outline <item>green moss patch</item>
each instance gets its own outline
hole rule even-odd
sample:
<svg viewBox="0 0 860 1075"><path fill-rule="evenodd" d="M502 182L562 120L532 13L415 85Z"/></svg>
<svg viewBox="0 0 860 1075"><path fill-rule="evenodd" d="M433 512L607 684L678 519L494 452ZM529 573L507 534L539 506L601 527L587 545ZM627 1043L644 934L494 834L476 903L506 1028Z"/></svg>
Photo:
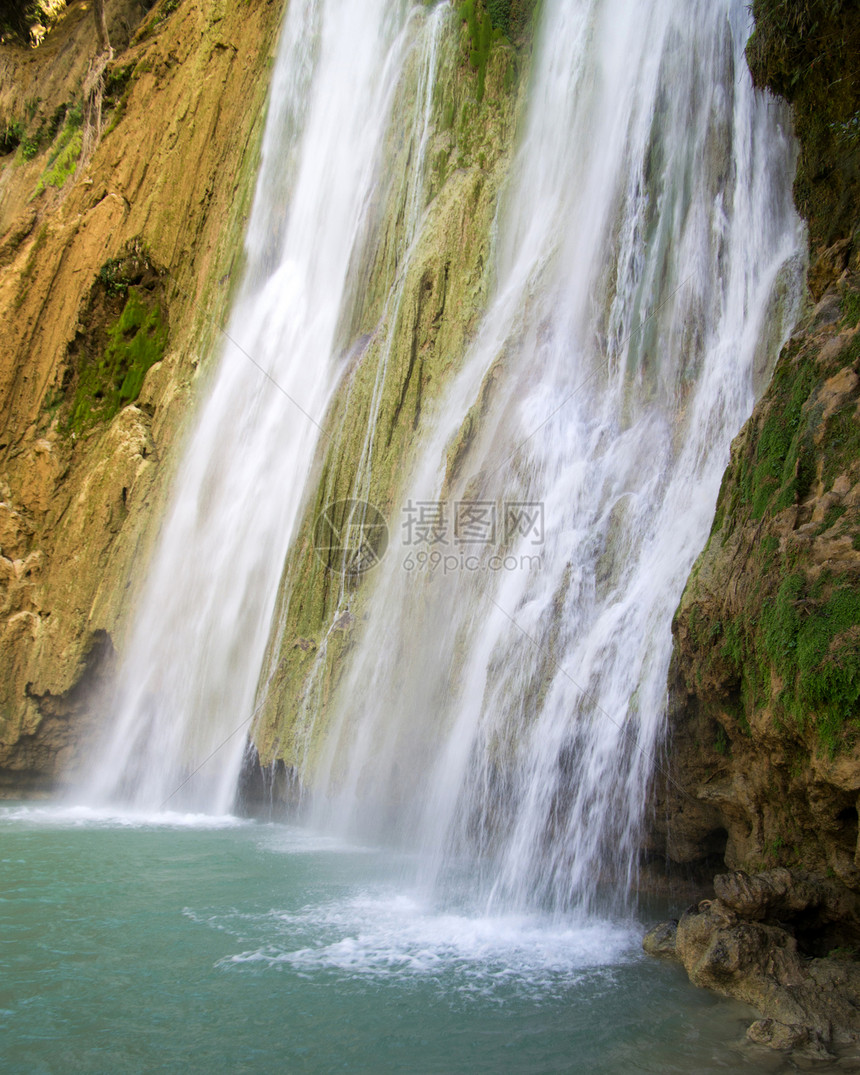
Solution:
<svg viewBox="0 0 860 1075"><path fill-rule="evenodd" d="M825 571L814 581L805 571L785 575L775 594L763 601L758 611L736 617L726 628L721 643L708 649L697 640L693 641L703 652L703 667L711 670L721 662L726 667L721 681L740 683L739 695L745 712L752 713L770 706L775 720L795 727L801 732L811 731L813 738L829 755L855 740L860 727L860 581L851 573L835 575ZM706 624L695 625L700 636L708 629Z"/></svg>
<svg viewBox="0 0 860 1075"><path fill-rule="evenodd" d="M109 421L120 409L138 398L147 372L164 355L169 337L168 306L164 283L166 274L156 266L140 240L132 240L120 253L102 266L78 315L81 328L69 348L67 361L56 382L47 388L43 408L60 430L76 438L98 424Z"/></svg>
<svg viewBox="0 0 860 1075"><path fill-rule="evenodd" d="M860 727L860 594L857 588L857 580L848 576L834 577L826 572L813 586L802 574L792 574L781 584L775 602L766 606L762 613L763 642L769 659L784 683L778 700L785 713L803 726L810 720L815 723L821 742L833 751L844 733Z"/></svg>
<svg viewBox="0 0 860 1075"><path fill-rule="evenodd" d="M753 0L752 9L756 25L747 47L747 57L755 82L786 98L793 106L800 152L794 190L798 208L809 222L813 247L852 235L860 219L860 172L857 167L857 152L860 145L860 113L858 107L860 80L860 25L853 0Z"/></svg>
<svg viewBox="0 0 860 1075"><path fill-rule="evenodd" d="M49 186L60 189L75 172L82 148L82 130L67 126L55 149L50 156L46 167L37 185L35 194L39 195Z"/></svg>
<svg viewBox="0 0 860 1075"><path fill-rule="evenodd" d="M532 23L538 3L534 0L486 0L486 7L493 27L501 32L512 42L519 43L527 35Z"/></svg>
<svg viewBox="0 0 860 1075"><path fill-rule="evenodd" d="M758 433L754 449L750 456L741 459L738 476L739 503L749 506L753 518L760 519L769 508L777 512L800 499L808 492L814 473L814 450L813 435L815 416L808 403L819 382L818 372L810 361L792 361L793 356L789 353L777 368L768 394L773 401Z"/></svg>
<svg viewBox="0 0 860 1075"><path fill-rule="evenodd" d="M103 353L85 363L80 373L67 423L68 430L78 436L97 423L110 420L121 408L137 398L148 370L163 357L168 337L167 327L159 301L137 288L129 288L126 303L119 318L108 330L108 343Z"/></svg>
<svg viewBox="0 0 860 1075"><path fill-rule="evenodd" d="M469 43L469 64L477 74L475 97L479 103L483 100L486 86L487 67L494 44L503 40L520 45L528 39L538 3L534 0L463 0L458 9L460 18L466 23ZM504 75L504 89L507 93L513 88L515 73L513 65L509 65Z"/></svg>
<svg viewBox="0 0 860 1075"><path fill-rule="evenodd" d="M826 380L860 358L860 335L832 360L823 363L818 349L791 340L780 357L770 386L748 428L744 446L736 452L723 480L712 534L727 526L729 532L749 518L762 521L804 501L817 486L823 493L831 490L838 476L848 473L860 459L860 427L856 399L851 396L826 417L821 399ZM852 329L855 306L860 304L860 292L854 285L845 289L842 304L844 313L839 329Z"/></svg>
<svg viewBox="0 0 860 1075"><path fill-rule="evenodd" d="M82 106L80 102L61 102L51 113L44 110L40 99L34 99L27 103L24 118L8 118L0 121L0 158L17 151L15 159L19 162L30 162L50 148L49 168L53 164L82 125Z"/></svg>
<svg viewBox="0 0 860 1075"><path fill-rule="evenodd" d="M860 476L860 424L857 389L843 373L860 362L860 333L855 332L860 293L857 277L846 277L841 286L841 319L833 325L827 312L819 325L814 319L783 350L769 388L735 446L722 484L711 539L691 578L678 616L685 630L685 677L690 689L714 700L725 713L725 699L735 698L749 721L766 713L775 725L793 729L808 750L816 745L832 754L854 743L860 728L860 562L845 549L860 550L860 510L845 493Z"/></svg>
<svg viewBox="0 0 860 1075"><path fill-rule="evenodd" d="M481 103L484 95L487 66L493 42L501 35L501 31L494 28L490 15L486 7L477 0L464 0L459 9L460 16L467 24L470 43L469 61L472 67L477 73L476 99Z"/></svg>

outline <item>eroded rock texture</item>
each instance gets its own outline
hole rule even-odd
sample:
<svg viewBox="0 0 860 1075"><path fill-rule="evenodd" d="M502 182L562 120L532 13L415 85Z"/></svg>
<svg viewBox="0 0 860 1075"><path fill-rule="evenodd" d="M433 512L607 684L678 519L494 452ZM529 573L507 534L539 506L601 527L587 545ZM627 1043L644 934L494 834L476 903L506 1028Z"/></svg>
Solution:
<svg viewBox="0 0 860 1075"><path fill-rule="evenodd" d="M794 198L809 224L811 243L807 313L779 357L771 382L733 446L708 544L695 566L675 617L668 743L656 781L654 819L645 853L702 881L724 867L759 873L716 877L716 899L686 913L677 926L676 952L695 982L753 1003L766 1017L749 1032L756 1042L817 1054L826 1042L857 1031L860 756L860 262L856 120L860 103L860 24L851 5L755 0L756 29L747 51L754 79L792 102L800 148ZM655 955L672 948L671 929L647 941Z"/></svg>
<svg viewBox="0 0 860 1075"><path fill-rule="evenodd" d="M8 135L0 146L0 552L0 796L45 789L71 767L85 737L93 692L108 676L147 555L195 381L217 338L241 249L241 236L253 188L268 69L283 8L280 2L239 5L210 0L161 3L151 10L130 0L106 0L114 57L106 68L101 137L88 161L81 164L83 109L80 87L96 46L89 5L75 1L37 49L0 44L0 120Z"/></svg>
<svg viewBox="0 0 860 1075"><path fill-rule="evenodd" d="M747 1034L751 1041L777 1049L796 1050L814 1058L828 1057L828 1046L856 1043L860 1038L860 966L846 949L831 949L827 958L815 952L826 947L833 928L860 940L860 899L837 882L818 879L807 873L779 869L752 876L737 872L715 878L716 899L702 901L687 910L678 922L664 923L648 932L643 943L648 954L678 960L684 967L693 983L754 1006L764 1017L751 1025Z"/></svg>

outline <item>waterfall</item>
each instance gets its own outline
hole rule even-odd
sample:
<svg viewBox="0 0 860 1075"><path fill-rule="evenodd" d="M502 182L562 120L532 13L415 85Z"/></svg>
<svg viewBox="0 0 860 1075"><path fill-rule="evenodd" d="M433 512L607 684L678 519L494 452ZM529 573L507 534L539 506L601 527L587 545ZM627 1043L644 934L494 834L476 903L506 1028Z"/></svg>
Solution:
<svg viewBox="0 0 860 1075"><path fill-rule="evenodd" d="M121 668L115 713L86 790L91 800L151 809L165 804L219 812L230 808L271 624L278 584L328 403L344 364L338 326L349 285L349 265L371 207L393 95L404 62L427 21L406 3L383 0L291 0L282 34L263 143L262 162L246 244L246 273L209 391L193 424Z"/></svg>
<svg viewBox="0 0 860 1075"><path fill-rule="evenodd" d="M497 285L483 324L443 405L424 423L398 518L388 520L394 540L373 580L361 631L335 701L319 763L304 776L314 790L316 817L326 825L419 848L428 881L436 883L466 862L477 864L479 898L492 906L590 907L603 880L622 893L635 878L638 842L650 776L659 762L674 609L708 534L732 438L747 418L798 311L803 271L803 232L790 198L795 153L782 106L753 89L743 54L751 24L745 1L546 0L524 132L498 221ZM415 544L418 508L436 525L436 544ZM456 532L458 512L471 513L473 529Z"/></svg>
<svg viewBox="0 0 860 1075"><path fill-rule="evenodd" d="M294 730L297 741L322 743L299 760L317 820L329 828L418 847L426 882L436 884L468 865L472 890L486 906L591 907L604 880L623 894L634 879L649 779L659 763L674 610L709 530L731 440L750 413L799 309L805 242L790 196L795 153L784 106L754 91L743 55L751 25L745 0L544 0L518 150L495 221L494 287L484 318L440 403L424 407L390 522L391 546L359 591L344 585L331 626L361 605L334 698L322 701L326 646L319 648ZM371 0L292 0L282 36L246 253L248 269L220 358L191 432L121 671L118 706L90 785L92 798L147 807L184 803L215 812L230 809L247 728L265 698L279 582L301 516L315 496L315 459L341 435L321 432L356 343L344 336L374 215L398 82L418 51L414 113L399 124L410 144L399 189L403 218L381 323L394 324L425 204L438 34L453 10ZM394 337L382 341L366 429L350 459L356 500L369 496L376 419ZM435 543L421 542L415 522L435 526Z"/></svg>

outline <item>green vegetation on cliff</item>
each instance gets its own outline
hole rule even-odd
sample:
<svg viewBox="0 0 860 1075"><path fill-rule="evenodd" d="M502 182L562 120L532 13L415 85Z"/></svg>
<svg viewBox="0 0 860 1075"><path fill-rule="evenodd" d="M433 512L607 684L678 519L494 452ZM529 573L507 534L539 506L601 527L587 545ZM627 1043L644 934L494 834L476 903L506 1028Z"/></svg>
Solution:
<svg viewBox="0 0 860 1075"><path fill-rule="evenodd" d="M860 430L856 367L860 352L860 337L854 325L854 310L860 291L845 282L840 303L828 303L817 321L784 348L768 391L736 444L724 479L709 545L692 576L681 610L687 636L687 680L699 689L711 680L723 686L725 709L732 694L738 692L747 726L763 711L803 733L814 728L814 739L831 752L854 743L860 724L860 559L856 554L856 537L860 530L860 510L851 492L860 477ZM735 575L733 603L704 600L701 572L707 578ZM815 328L826 331L827 348Z"/></svg>
<svg viewBox="0 0 860 1075"><path fill-rule="evenodd" d="M161 274L140 241L131 241L120 256L110 259L101 267L92 286L83 319L85 323L70 349L69 358L60 386L46 398L45 407L50 413L61 412L60 429L76 438L98 424L109 422L120 409L138 398L148 369L163 358L169 337L166 305Z"/></svg>
<svg viewBox="0 0 860 1075"><path fill-rule="evenodd" d="M64 134L49 157L48 162L36 188L36 194L41 194L47 185L60 189L74 173L81 154L83 139L82 132L78 129L69 127Z"/></svg>
<svg viewBox="0 0 860 1075"><path fill-rule="evenodd" d="M810 869L831 869L851 887L860 884L856 802L860 756L860 293L860 26L855 0L753 0L756 27L746 50L755 83L785 97L792 105L800 154L793 193L810 233L809 312L779 358L770 384L732 447L710 538L688 581L674 623L676 645L672 668L673 784L659 793L671 804L679 787L688 794L674 806L668 805L688 857L693 847L725 845L725 864L746 869L803 861Z"/></svg>
<svg viewBox="0 0 860 1075"><path fill-rule="evenodd" d="M476 97L479 103L483 100L489 57L494 43L503 39L518 44L525 39L537 6L536 0L463 0L458 9L460 17L467 25L470 46L469 59L472 68L477 74ZM506 79L505 88L510 89L512 84Z"/></svg>
<svg viewBox="0 0 860 1075"><path fill-rule="evenodd" d="M860 429L851 400L827 415L816 401L826 379L853 365L860 356L860 338L855 337L840 351L837 363L823 363L802 347L800 338L790 342L776 368L767 395L767 413L756 436L754 448L749 456L740 458L734 471L727 472L726 481L731 477L731 487L724 485L714 524L716 531L727 521L737 520L740 509L749 508L752 519L759 520L805 501L820 477L822 492L829 492L839 476L849 472L854 461L860 457ZM845 331L856 326L853 313L846 313L840 324ZM843 308L857 300L858 292L848 288L843 299Z"/></svg>
<svg viewBox="0 0 860 1075"><path fill-rule="evenodd" d="M137 288L131 287L120 317L107 329L108 344L100 356L88 356L79 374L79 378L67 423L69 432L79 435L96 423L109 421L121 407L137 399L147 371L163 357L167 341L167 328L159 300Z"/></svg>
<svg viewBox="0 0 860 1075"><path fill-rule="evenodd" d="M846 734L851 735L860 727L860 648L857 635L860 624L860 594L856 578L845 573L835 576L825 569L813 583L803 572L790 575L782 582L774 601L763 608L761 618L761 634L768 659L782 679L783 687L778 697L781 709L801 725L814 718L818 737L829 749L834 750Z"/></svg>
<svg viewBox="0 0 860 1075"><path fill-rule="evenodd" d="M812 244L815 248L852 235L857 225L860 202L860 22L856 0L753 0L752 11L756 26L747 48L748 61L756 84L766 86L792 104L800 150L794 195L800 212L809 221Z"/></svg>

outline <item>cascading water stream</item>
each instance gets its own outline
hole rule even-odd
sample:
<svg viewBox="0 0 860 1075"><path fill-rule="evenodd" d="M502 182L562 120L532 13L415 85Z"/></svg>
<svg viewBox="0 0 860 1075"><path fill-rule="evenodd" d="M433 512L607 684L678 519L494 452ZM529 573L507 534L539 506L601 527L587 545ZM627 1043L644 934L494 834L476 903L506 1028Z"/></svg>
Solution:
<svg viewBox="0 0 860 1075"><path fill-rule="evenodd" d="M407 113L400 127L394 121L389 136L406 146L406 164L400 175L395 175L389 201L400 209L388 213L402 219L399 259L376 329L380 343L367 419L357 459L351 459L349 447L344 441L344 427L337 428L328 447L333 456L345 458L353 469L352 489L355 505L350 521L359 525L363 522L362 509L369 493L374 442L390 362L396 342L396 331L405 294L408 272L420 232L426 199L428 146L433 132L433 109L440 59L440 44L451 10L444 1L432 9L416 45L414 94L406 87L406 98L412 100L411 116ZM329 630L318 649L294 722L300 744L300 766L303 773L307 768L316 716L322 703L320 690L326 663L329 637L339 617L336 613ZM345 585L349 566L343 561L337 608L347 608L349 601L349 588ZM278 648L272 649L270 669L260 685L264 701L276 667ZM285 628L286 605L274 629L275 638L282 638ZM345 393L351 391L351 386L344 386Z"/></svg>
<svg viewBox="0 0 860 1075"><path fill-rule="evenodd" d="M456 555L431 572L427 551L395 544L371 583L321 753L302 772L323 823L419 845L428 880L437 880L464 856L482 867L481 897L510 906L590 904L600 877L629 882L635 870L637 835L663 724L672 614L707 532L731 439L747 416L797 310L803 235L790 198L793 151L782 107L753 92L743 55L749 20L742 0L676 6L656 0L630 11L624 0L550 0L544 5L523 138L499 215L495 293L477 337L441 406L425 408L404 503L442 506L447 513L443 552ZM360 250L368 232L395 92L411 48L420 41L407 165L401 181L402 245L381 321L394 324L424 206L438 39L449 8L423 9L331 0L295 0L285 24L247 248L249 270L228 331L230 339L188 445L121 676L121 704L91 787L92 797L156 808L214 755L172 802L221 812L231 805L248 721L261 684L279 580L320 439L318 426L337 389ZM495 510L495 540L505 557L492 566L486 548L456 544L453 522L457 502ZM392 336L382 341L366 431L354 465L354 494L365 495ZM321 698L312 673L297 721L306 745L315 737ZM353 601L344 588L337 615Z"/></svg>
<svg viewBox="0 0 860 1075"><path fill-rule="evenodd" d="M90 799L146 808L189 804L200 810L224 812L233 801L247 723L252 713L280 575L328 401L340 374L338 327L349 279L350 260L368 214L394 89L420 21L408 19L410 5L379 0L295 0L289 6L276 69L256 197L246 245L248 270L230 321L227 344L190 437L121 670L116 715L87 790ZM188 775L217 753L184 787Z"/></svg>
<svg viewBox="0 0 860 1075"><path fill-rule="evenodd" d="M437 880L465 856L482 867L481 898L508 906L591 907L604 878L623 894L636 871L637 840L664 722L673 612L707 535L731 439L743 424L797 312L802 278L802 230L790 200L794 153L783 108L753 90L743 55L750 22L744 1L628 4L625 0L550 0L544 8L526 129L500 220L497 291L459 379L421 431L417 461L403 503L447 511L434 571L431 547L390 549L362 615L366 626L340 690L322 761L309 777L322 823L420 846L429 881ZM458 545L453 524L458 502L496 509L497 542L508 557L496 571L481 545Z"/></svg>

